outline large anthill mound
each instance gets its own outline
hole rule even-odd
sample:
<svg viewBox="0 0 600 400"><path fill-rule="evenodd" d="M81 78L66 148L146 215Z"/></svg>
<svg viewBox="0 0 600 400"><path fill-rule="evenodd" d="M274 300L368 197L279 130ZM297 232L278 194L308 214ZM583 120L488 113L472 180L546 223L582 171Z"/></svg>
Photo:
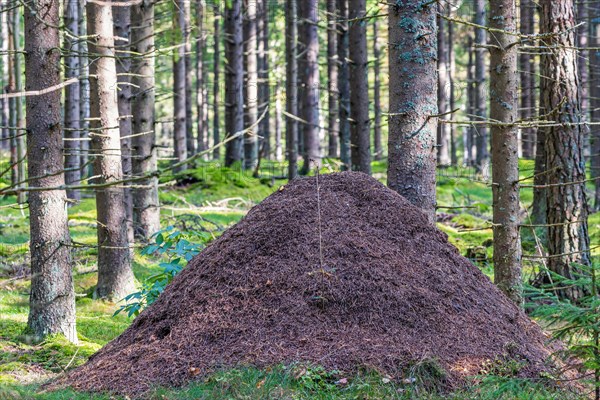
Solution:
<svg viewBox="0 0 600 400"><path fill-rule="evenodd" d="M485 362L511 356L524 362L520 375L533 376L545 369L544 362L549 355L542 332L474 266L447 241L447 236L429 223L423 213L402 197L365 174L346 172L318 177L319 195L316 178L298 179L283 187L250 211L244 219L226 232L193 260L152 306L145 310L123 334L108 344L81 367L73 371L61 382L80 390L109 391L137 395L155 385L182 385L217 368L244 365L266 366L281 363L308 362L350 372L361 367L374 368L398 377L403 367L425 360L435 360L446 370L450 385L461 381L461 377L478 373Z"/></svg>

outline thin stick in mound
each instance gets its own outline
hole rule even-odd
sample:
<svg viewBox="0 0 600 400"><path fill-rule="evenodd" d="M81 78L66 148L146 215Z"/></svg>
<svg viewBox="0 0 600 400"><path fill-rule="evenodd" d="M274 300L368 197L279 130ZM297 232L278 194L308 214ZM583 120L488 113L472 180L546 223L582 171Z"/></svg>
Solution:
<svg viewBox="0 0 600 400"><path fill-rule="evenodd" d="M546 369L545 362L549 354L542 331L447 241L447 236L428 222L426 216L402 197L367 175L351 172L319 176L319 197L315 178L296 179L270 196L190 262L189 266L169 285L157 301L142 313L123 334L104 347L85 364L57 383L86 391L107 391L137 396L155 385L179 386L220 368L250 365L261 367L281 363L308 362L346 371L354 371L362 367L373 368L394 376L400 375L403 367L425 359L434 359L447 373L449 386L460 384L465 376L478 373L484 362L508 355L524 361L521 376L536 376Z"/></svg>

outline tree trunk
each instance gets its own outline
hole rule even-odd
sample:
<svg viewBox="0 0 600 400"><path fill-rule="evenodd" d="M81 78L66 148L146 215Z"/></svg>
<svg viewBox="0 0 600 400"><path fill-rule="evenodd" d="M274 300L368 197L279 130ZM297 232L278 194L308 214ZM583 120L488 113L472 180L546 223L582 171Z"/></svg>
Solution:
<svg viewBox="0 0 600 400"><path fill-rule="evenodd" d="M600 121L600 51L590 51L589 68L589 78L590 86L589 91L590 97L591 121ZM594 207L596 211L600 211L600 126L596 125L591 125L591 175L595 180L595 196ZM596 48L600 47L600 3L590 3L589 12L590 46Z"/></svg>
<svg viewBox="0 0 600 400"><path fill-rule="evenodd" d="M199 153L206 150L207 139L204 135L204 122L205 118L204 111L204 104L207 99L204 98L204 87L206 84L203 71L205 67L203 58L204 50L206 43L206 35L204 31L204 20L205 16L204 9L204 2L201 1L196 4L196 26L197 30L195 47L196 57L196 67L195 71L196 75L196 99L197 121L197 148ZM217 57L218 49L216 46L215 57Z"/></svg>
<svg viewBox="0 0 600 400"><path fill-rule="evenodd" d="M157 170L157 159L155 147L155 92L154 59L151 53L155 51L154 42L154 0L146 0L131 6L131 51L139 56L132 59L132 82L134 89L132 95L132 129L133 133L132 142L132 172L134 176L141 176L153 173ZM156 232L160 229L160 212L158 194L158 179L154 176L137 182L132 191L134 231L136 237L146 242Z"/></svg>
<svg viewBox="0 0 600 400"><path fill-rule="evenodd" d="M562 121L563 125L544 128L546 149L547 206L549 269L568 278L573 278L574 263L590 265L588 226L588 209L584 183L574 183L585 180L585 163L583 155L584 138L580 123L580 112L578 94L578 83L574 34L574 7L573 0L544 0L540 2L542 9L540 23L541 34L553 34L544 39L546 43L554 51L541 53L541 115L549 114L547 119L551 121ZM578 288L567 288L561 293L572 299L579 298L582 294Z"/></svg>
<svg viewBox="0 0 600 400"><path fill-rule="evenodd" d="M437 50L436 21L437 3L422 4L416 0L389 6L389 63L390 67L389 90L390 107L388 149L389 154L388 169L388 186L402 195L416 206L421 208L432 223L435 223L436 197L436 156L435 152L437 120L429 116L437 114Z"/></svg>
<svg viewBox="0 0 600 400"><path fill-rule="evenodd" d="M446 27L447 23L439 14L436 19L438 24L437 39L438 43L437 52L438 82L438 95L437 93L438 109L440 114L446 114L448 111L448 97L449 93L448 82L448 59ZM450 142L450 137L449 125L442 123L438 123L437 130L437 165L448 167L451 164L449 148Z"/></svg>
<svg viewBox="0 0 600 400"><path fill-rule="evenodd" d="M509 125L495 125L491 125L492 189L493 196L494 282L510 299L518 305L522 304L521 248L519 227L520 221L520 210L518 150L519 146L518 127ZM513 45L516 28L516 6L514 0L490 0L489 5L490 13L489 26L503 32L495 32L492 36L490 51L490 93L496 94L490 98L490 120L510 124L518 119L518 93L517 47Z"/></svg>
<svg viewBox="0 0 600 400"><path fill-rule="evenodd" d="M218 5L215 5L214 10L214 31L213 35L214 41L214 55L213 78L213 141L215 145L220 142L219 121L220 112L219 114L220 95L220 62L221 28L221 16L218 11ZM220 148L215 148L213 151L213 160L220 160Z"/></svg>
<svg viewBox="0 0 600 400"><path fill-rule="evenodd" d="M0 118L2 126L1 131L1 135L0 148L6 150L10 150L10 136L12 136L12 132L9 128L9 114L8 99L0 99ZM7 13L6 8L9 6L6 4L0 4L0 51L7 53L9 49L8 46L8 23L4 20ZM4 77L8 77L8 63L5 57L0 57L0 71ZM2 81L3 85L0 89L0 92L4 94L8 92L8 85L4 78Z"/></svg>
<svg viewBox="0 0 600 400"><path fill-rule="evenodd" d="M23 182L26 178L26 148L25 137L21 135L24 124L22 97L15 97L16 124L14 126L19 129L15 130L16 152L16 158L18 162L16 167L17 171L17 182ZM13 49L15 50L13 63L15 82L15 92L21 92L23 87L22 82L22 75L20 45L21 36L20 29L20 23L21 7L19 6L12 9L13 15ZM26 192L19 192L17 196L17 202L21 204L26 202Z"/></svg>
<svg viewBox="0 0 600 400"><path fill-rule="evenodd" d="M286 120L286 156L288 163L288 179L294 179L297 175L298 131L298 124L296 120L298 113L298 87L297 74L298 70L297 57L297 7L296 0L286 0L285 16L286 28L285 36L286 46L286 111L287 115Z"/></svg>
<svg viewBox="0 0 600 400"><path fill-rule="evenodd" d="M383 153L381 127L381 82L381 59L380 61L381 53L381 46L378 39L379 31L379 19L375 18L373 25L373 44L374 66L374 95L373 99L374 109L374 145L375 155L374 153L375 160L381 160L383 157Z"/></svg>
<svg viewBox="0 0 600 400"><path fill-rule="evenodd" d="M16 187L19 181L19 174L18 165L19 159L17 149L17 136L21 133L17 126L18 125L16 108L17 98L12 97L8 99L8 120L11 131L11 137L9 142L10 146L11 186ZM16 92L14 58L12 55L14 52L14 46L15 42L13 33L14 10L7 10L7 17L8 39L8 50L9 54L8 59L8 92L12 93Z"/></svg>
<svg viewBox="0 0 600 400"><path fill-rule="evenodd" d="M306 122L301 124L303 140L303 165L301 173L306 174L314 167L320 167L321 163L319 136L319 75L318 62L319 46L317 30L318 12L318 0L305 0L298 3L299 18L303 21L303 28L300 33L299 38L300 48L302 52L299 58L299 68L305 71L301 76L303 79L300 84L303 88L302 95L302 113L300 117Z"/></svg>
<svg viewBox="0 0 600 400"><path fill-rule="evenodd" d="M581 122L589 122L589 85L588 68L589 52L587 49L588 45L588 24L594 21L589 21L588 16L589 2L577 1L575 13L576 13L575 21L581 21L586 23L578 27L575 33L576 45L578 49L577 56L577 70L579 81L579 98L581 114ZM589 125L581 125L584 137L584 156L590 154Z"/></svg>
<svg viewBox="0 0 600 400"><path fill-rule="evenodd" d="M81 173L82 177L91 175L91 171L89 149L89 131L90 101L89 96L90 90L88 48L86 39L79 42L79 49L80 79L79 83L80 95L80 136L81 140L80 145L81 150L80 163ZM85 5L88 0L78 0L79 27L79 35L86 38L87 32L87 22L86 9Z"/></svg>
<svg viewBox="0 0 600 400"><path fill-rule="evenodd" d="M351 139L349 117L350 119L350 92L349 69L348 61L349 55L348 11L348 0L337 0L338 30L338 66L339 116L339 130L340 152L340 158L343 170L351 170Z"/></svg>
<svg viewBox="0 0 600 400"><path fill-rule="evenodd" d="M351 160L353 169L369 174L371 173L370 134L370 126L368 86L368 63L366 29L366 23L361 20L355 20L349 25L350 57L350 79L352 86L350 97L351 141ZM366 14L366 0L350 0L349 15L350 19L364 18Z"/></svg>
<svg viewBox="0 0 600 400"><path fill-rule="evenodd" d="M448 75L449 99L449 110L452 111L456 109L455 86L454 79L456 68L454 45L454 24L449 22L448 27L447 43L448 41L448 58L449 62ZM457 157L456 128L455 124L450 124L449 128L450 148L450 161L452 166L457 166L458 162ZM449 7L448 12L448 16L452 17L451 11ZM453 114L447 118L452 118Z"/></svg>
<svg viewBox="0 0 600 400"><path fill-rule="evenodd" d="M193 86L194 70L192 67L192 56L191 33L192 28L191 23L191 1L183 1L184 6L183 10L184 14L184 22L183 39L185 44L184 48L185 80L185 112L186 116L185 121L186 148L187 156L191 156L195 154L194 129L193 102L192 103L193 91ZM199 0L198 4L199 6L203 3ZM199 53L201 58L202 53Z"/></svg>
<svg viewBox="0 0 600 400"><path fill-rule="evenodd" d="M486 45L486 31L482 28L475 28L475 62L475 86L474 90L475 98L475 115L479 121L487 121L487 107L488 93L485 76L486 71L485 58L485 48L481 47ZM476 167L479 173L484 173L489 161L488 142L488 135L487 128L483 125L478 125L475 133L476 149ZM475 0L475 23L482 26L486 26L485 5L485 0Z"/></svg>
<svg viewBox="0 0 600 400"><path fill-rule="evenodd" d="M257 5L255 0L245 0L244 42L245 51L244 53L246 69L245 92L245 103L244 124L247 131L244 135L244 169L255 170L258 160L258 139L257 137L260 133L255 125L258 118L258 81L257 58Z"/></svg>
<svg viewBox="0 0 600 400"><path fill-rule="evenodd" d="M241 0L234 0L226 3L225 16L225 54L226 58L225 79L225 120L226 138L238 133L244 129L243 89L244 85L243 72L243 41ZM242 160L243 150L243 141L241 136L229 141L226 146L225 165L230 166L234 163Z"/></svg>
<svg viewBox="0 0 600 400"><path fill-rule="evenodd" d="M261 142L261 157L267 159L271 159L270 108L270 92L269 77L270 73L269 64L269 17L268 0L259 0L259 12L257 29L258 37L258 115L264 115L264 118L260 121L258 129L259 135L262 137Z"/></svg>
<svg viewBox="0 0 600 400"><path fill-rule="evenodd" d="M89 134L92 138L91 146L96 156L94 160L94 175L98 177L95 182L102 184L123 180L123 172L120 145L117 81L115 57L112 8L109 3L97 3L87 2L88 20L88 31L90 35L89 50L95 59L90 65L90 75L94 77L90 85L91 113L93 131ZM124 190L120 185L116 185L96 190L96 199L98 243L98 283L94 292L95 297L119 300L134 290L134 278L132 273L127 228L127 219Z"/></svg>
<svg viewBox="0 0 600 400"><path fill-rule="evenodd" d="M469 34L467 42L468 55L467 74L467 115L475 115L475 100L474 69L474 59L472 50L473 40ZM464 131L464 166L473 166L475 163L475 159L476 149L474 145L474 126L463 127Z"/></svg>
<svg viewBox="0 0 600 400"><path fill-rule="evenodd" d="M187 148L186 102L186 76L185 53L185 37L186 27L185 0L177 0L174 7L173 29L175 41L172 45L177 46L173 51L173 117L174 125L173 129L174 147L174 154L175 162L181 162L187 159L188 155ZM175 169L175 172L179 172L188 168L185 164Z"/></svg>
<svg viewBox="0 0 600 400"><path fill-rule="evenodd" d="M530 118L534 115L535 109L535 78L533 68L533 56L525 51L519 55L520 80L521 84L520 113L520 118L525 120ZM523 34L533 34L534 24L534 9L535 5L533 0L520 0L520 12L521 16L520 23L520 32ZM521 136L522 148L522 157L529 159L534 157L535 142L536 134L536 128L523 128Z"/></svg>
<svg viewBox="0 0 600 400"><path fill-rule="evenodd" d="M338 34L337 29L337 13L336 0L327 0L327 57L328 79L328 156L331 158L336 158L338 153L339 129L339 114L338 103L339 99L338 82L338 51L337 38Z"/></svg>
<svg viewBox="0 0 600 400"><path fill-rule="evenodd" d="M132 130L131 97L132 97L130 72L131 73L130 43L131 7L115 6L113 10L115 44L117 59L116 66L118 86L118 96L119 124L123 174L124 179L131 178L132 174ZM134 243L133 214L133 201L132 194L129 184L125 184L124 191L128 238L129 243Z"/></svg>
<svg viewBox="0 0 600 400"><path fill-rule="evenodd" d="M70 241L66 203L67 199L65 190L32 191L29 196L31 271L30 307L28 321L28 330L38 339L50 334L61 333L71 342L77 343L74 285L71 272ZM32 179L28 184L33 187L56 187L64 184L64 162L61 126L61 91L53 91L42 95L26 97L27 150L29 155L28 172ZM59 31L56 27L60 24L59 11L59 2L51 0L39 0L25 3L25 48L26 90L40 90L60 84L60 52Z"/></svg>
<svg viewBox="0 0 600 400"><path fill-rule="evenodd" d="M64 96L65 102L64 106L65 166L65 181L67 185L79 184L81 179L80 160L80 93L79 82L66 86ZM77 38L79 34L79 8L78 3L69 0L65 0L63 9L64 15L64 24L66 29L71 35L64 35L64 51L65 55L64 62L65 67L64 71L65 81L79 76L80 72L79 51L80 47ZM79 190L67 189L67 198L74 200L79 200L81 196Z"/></svg>
<svg viewBox="0 0 600 400"><path fill-rule="evenodd" d="M282 161L282 107L281 101L282 93L282 88L279 82L277 82L276 87L276 102L275 107L276 111L275 122L275 159L278 163Z"/></svg>

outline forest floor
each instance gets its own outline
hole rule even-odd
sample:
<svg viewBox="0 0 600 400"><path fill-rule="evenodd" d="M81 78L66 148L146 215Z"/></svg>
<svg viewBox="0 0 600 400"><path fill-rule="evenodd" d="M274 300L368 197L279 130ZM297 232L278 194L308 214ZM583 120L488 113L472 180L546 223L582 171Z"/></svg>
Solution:
<svg viewBox="0 0 600 400"><path fill-rule="evenodd" d="M122 332L132 321L123 314L112 316L120 305L92 300L91 295L95 281L95 207L93 198L86 198L69 209L69 223L74 243L74 274L77 297L77 321L80 344L75 346L58 337L52 337L40 344L25 343L22 333L27 321L28 307L28 228L27 211L14 206L15 198L0 198L0 399L108 399L114 397L74 393L70 391L40 392L40 385L69 369L82 364L97 350ZM395 382L386 377L367 371L355 376L339 378L334 371L326 371L318 366L306 367L300 375L293 366L278 366L268 370L238 369L221 372L183 389L157 389L150 397L158 399L178 399L201 398L213 399L298 398L458 398L522 399L571 398L567 392L549 392L535 383L518 380L475 378L472 386L452 395L439 396L411 382ZM206 165L195 170L191 179L174 185L174 180L165 178L161 183L160 197L162 206L161 217L163 226L178 224L187 229L195 225L217 227L219 231L234 224L253 206L284 184L285 180L277 178L285 173L283 165L263 165L260 180L247 174ZM438 172L438 204L443 207L470 207L468 208L440 208L438 227L449 235L450 241L492 278L491 188L483 179L476 177L471 169L449 168ZM134 274L140 283L159 270L156 262L135 252ZM590 216L589 225L592 243L600 243L600 212ZM535 253L535 233L523 229L523 248L526 255ZM373 165L374 177L385 182L385 163L376 161ZM520 174L523 178L533 175L533 162L522 161ZM531 204L532 190L524 189L522 193L523 210ZM536 272L536 264L525 264L524 279L529 280Z"/></svg>

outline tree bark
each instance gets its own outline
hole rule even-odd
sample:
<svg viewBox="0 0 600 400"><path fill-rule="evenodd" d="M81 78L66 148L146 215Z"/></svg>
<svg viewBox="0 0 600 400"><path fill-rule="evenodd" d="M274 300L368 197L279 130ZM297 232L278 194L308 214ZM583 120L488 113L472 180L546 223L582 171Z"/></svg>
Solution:
<svg viewBox="0 0 600 400"><path fill-rule="evenodd" d="M339 62L338 75L339 107L339 130L340 152L340 158L343 170L351 170L352 166L351 161L351 139L349 117L350 119L350 93L349 66L348 62L349 54L348 12L348 0L337 0L338 28L338 64Z"/></svg>
<svg viewBox="0 0 600 400"><path fill-rule="evenodd" d="M370 126L368 86L368 63L366 29L366 24L361 20L355 20L349 25L350 57L350 79L352 86L350 95L351 143L351 149L352 169L369 174L371 173L370 134ZM366 15L366 0L350 0L349 15L351 20L362 18Z"/></svg>
<svg viewBox="0 0 600 400"><path fill-rule="evenodd" d="M186 150L187 156L192 156L196 152L194 137L194 127L193 104L192 100L193 94L193 88L194 68L192 68L192 55L191 32L192 28L191 23L191 1L183 1L184 23L183 29L184 51L185 77L185 124ZM202 1L198 1L198 6L202 6ZM202 53L200 53L201 58Z"/></svg>
<svg viewBox="0 0 600 400"><path fill-rule="evenodd" d="M533 56L525 51L519 55L519 62L521 89L520 108L521 106L520 118L525 120L531 118L535 112L535 77L533 69ZM520 0L520 32L523 34L533 34L534 24L534 9L535 5L533 0ZM529 159L534 157L536 134L535 128L523 128L521 133L522 151L522 157Z"/></svg>
<svg viewBox="0 0 600 400"><path fill-rule="evenodd" d="M91 113L93 131L89 134L92 138L91 146L96 155L94 162L94 172L98 183L107 183L122 180L123 176L119 127L117 83L113 27L114 24L111 3L95 3L89 2L87 6L88 18L88 31L92 38L89 43L89 50L94 59L90 66L90 75L95 77L90 84ZM96 196L98 251L98 283L94 293L95 297L120 300L135 289L130 257L124 190L119 184L96 190Z"/></svg>
<svg viewBox="0 0 600 400"><path fill-rule="evenodd" d="M373 44L374 66L374 94L373 98L374 110L374 159L380 161L383 157L382 137L381 130L381 85L381 47L378 36L379 34L379 21L377 17L373 24Z"/></svg>
<svg viewBox="0 0 600 400"><path fill-rule="evenodd" d="M225 79L225 120L226 138L239 132L244 129L243 90L244 85L243 74L243 41L241 0L234 0L226 3L225 14L225 54L226 58ZM243 153L242 138L239 137L228 142L226 146L225 165L229 166L242 160Z"/></svg>
<svg viewBox="0 0 600 400"><path fill-rule="evenodd" d="M220 100L220 62L221 28L221 16L218 10L219 5L215 5L214 10L214 30L213 34L214 42L214 50L213 83L213 142L215 145L220 142L219 116L220 116L219 108ZM220 160L220 148L215 148L213 151L213 160Z"/></svg>
<svg viewBox="0 0 600 400"><path fill-rule="evenodd" d="M449 97L449 110L452 111L456 109L456 102L454 77L456 73L456 64L454 46L454 42L455 38L454 33L454 24L449 22L448 27L447 43L448 41L448 58L449 62L448 75ZM452 166L457 166L458 162L457 155L456 128L455 124L450 124L449 128L450 148L450 161ZM448 16L452 17L451 10L449 7L448 12Z"/></svg>
<svg viewBox="0 0 600 400"><path fill-rule="evenodd" d="M573 278L574 263L590 265L588 226L588 209L584 183L572 183L585 180L584 137L580 122L580 111L578 93L579 84L577 74L574 28L574 7L573 0L542 0L541 9L540 30L542 34L554 34L544 39L552 51L541 53L541 115L548 115L548 120L564 122L563 125L543 128L546 148L547 206L549 269L568 278ZM561 294L576 300L583 294L579 288L562 289Z"/></svg>
<svg viewBox="0 0 600 400"><path fill-rule="evenodd" d="M81 179L80 160L80 91L79 82L66 86L64 97L65 101L64 108L65 164L65 181L67 185L79 184ZM65 0L63 9L64 15L64 23L66 30L71 34L64 37L64 48L65 56L64 63L65 67L64 71L65 81L79 76L80 72L79 44L77 38L79 34L79 8L78 3L69 0ZM81 198L80 191L75 189L71 189L67 191L67 198L74 200L78 200Z"/></svg>
<svg viewBox="0 0 600 400"><path fill-rule="evenodd" d="M482 47L486 45L486 31L482 28L476 28L475 31L475 65L475 81L474 85L475 103L475 113L477 120L482 121L487 120L487 109L488 91L486 85L486 81L485 48ZM488 129L483 125L478 125L475 132L476 150L476 159L475 165L479 173L484 173L489 161L488 140ZM475 24L482 26L486 26L486 21L485 0L475 0Z"/></svg>
<svg viewBox="0 0 600 400"><path fill-rule="evenodd" d="M155 172L157 168L157 160L155 146L155 92L154 59L151 53L155 51L154 42L154 0L144 0L138 4L132 5L131 10L132 25L131 30L131 50L139 56L132 59L132 81L134 89L132 95L132 129L133 133L132 142L132 172L135 177ZM134 233L141 240L146 241L156 232L160 229L160 212L158 194L158 180L155 176L138 182L132 190Z"/></svg>
<svg viewBox="0 0 600 400"><path fill-rule="evenodd" d="M299 59L299 66L304 72L301 76L302 80L300 84L303 88L301 100L302 104L300 118L306 122L301 124L303 140L303 164L301 173L305 175L314 167L320 167L321 163L319 136L319 89L320 85L318 63L319 46L317 30L318 10L318 0L305 0L298 3L299 18L303 21L303 27L299 35L299 42L302 53Z"/></svg>
<svg viewBox="0 0 600 400"><path fill-rule="evenodd" d="M590 51L589 68L589 78L590 86L589 91L590 97L591 121L600 121L600 51ZM591 125L591 176L597 180L594 181L595 187L595 196L594 207L596 211L600 210L600 126L596 125ZM600 47L600 3L595 2L590 4L589 11L590 46L596 48Z"/></svg>
<svg viewBox="0 0 600 400"><path fill-rule="evenodd" d="M285 40L286 48L286 111L287 115L286 120L286 156L288 163L288 178L291 180L297 176L298 133L298 124L296 120L298 113L298 84L297 77L298 73L297 54L297 7L296 0L286 0L285 16L286 24Z"/></svg>
<svg viewBox="0 0 600 400"><path fill-rule="evenodd" d="M117 58L116 67L118 86L118 97L119 125L122 161L123 177L129 179L132 175L132 116L131 99L132 95L130 73L131 73L130 40L131 11L129 7L115 6L113 10L114 26L115 46ZM129 184L125 184L124 191L128 238L129 243L134 243L133 214L133 199L131 190Z"/></svg>
<svg viewBox="0 0 600 400"><path fill-rule="evenodd" d="M174 147L174 156L177 162L181 162L188 158L187 144L186 105L186 75L185 52L185 37L186 27L185 0L177 0L175 4L173 23L173 28L175 40L173 44L176 47L173 52L173 117L174 125L173 129ZM184 165L175 169L175 172L179 172L188 168Z"/></svg>
<svg viewBox="0 0 600 400"><path fill-rule="evenodd" d="M437 50L436 21L437 3L422 4L416 0L389 6L389 63L390 67L389 90L390 107L388 149L388 186L402 195L413 204L424 211L431 223L435 223L436 195L436 158L435 149L437 120L431 116L437 114Z"/></svg>
<svg viewBox="0 0 600 400"><path fill-rule="evenodd" d="M520 225L519 164L519 146L518 127L511 125L503 125L494 124L491 126L492 190L493 196L494 282L510 299L518 305L522 304L522 291ZM490 120L510 124L518 119L518 109L517 94L518 90L517 47L513 45L516 28L516 6L514 0L490 0L489 5L490 12L489 26L503 32L497 32L491 37L490 58L490 93L494 93L490 100Z"/></svg>
<svg viewBox="0 0 600 400"><path fill-rule="evenodd" d="M474 60L473 53L471 50L473 42L471 35L469 35L467 41L468 56L467 73L467 115L474 115L475 113L474 73ZM463 161L465 166L473 166L475 163L475 159L476 149L474 145L474 126L463 127L464 156Z"/></svg>
<svg viewBox="0 0 600 400"><path fill-rule="evenodd" d="M70 246L71 242L68 228L67 199L65 190L32 191L29 196L30 226L31 280L28 325L28 329L35 339L40 339L47 335L57 333L65 335L69 341L77 343L75 307L75 296L71 268ZM43 95L26 97L26 113L28 164L28 173L32 179L29 184L33 187L56 187L64 184L64 163L61 118L60 91L54 91ZM59 2L51 0L39 0L25 2L25 48L26 90L39 90L60 84L60 52L59 31L56 27L60 24L59 13Z"/></svg>
<svg viewBox="0 0 600 400"><path fill-rule="evenodd" d="M205 117L204 113L205 107L204 88L206 84L204 81L204 68L205 68L203 56L206 43L206 35L204 31L204 20L205 16L204 9L205 9L203 1L199 1L196 5L196 28L197 28L195 49L196 53L196 66L195 70L196 76L196 99L197 121L197 146L198 152L206 151L208 139L204 134L204 123ZM215 48L215 57L219 57L217 55L218 48L216 43Z"/></svg>
<svg viewBox="0 0 600 400"><path fill-rule="evenodd" d="M16 122L14 126L18 128L15 132L16 156L18 163L16 167L17 175L17 182L23 182L26 178L26 148L25 137L20 135L21 131L24 125L22 97L16 97L15 102ZM12 28L13 48L15 51L13 64L14 72L15 92L21 92L23 87L22 82L22 69L20 47L21 34L20 31L20 15L21 7L17 6L12 9L13 17L12 21L13 23ZM19 192L17 196L17 202L21 204L26 202L26 192Z"/></svg>
<svg viewBox="0 0 600 400"><path fill-rule="evenodd" d="M91 175L91 170L89 150L89 131L90 101L89 97L90 91L88 48L86 39L79 42L80 66L80 79L79 83L80 93L80 136L81 140L80 145L81 150L80 163L81 173L82 177ZM85 5L88 0L78 0L79 27L79 35L83 37L87 36L87 22L86 9Z"/></svg>
<svg viewBox="0 0 600 400"><path fill-rule="evenodd" d="M270 74L269 63L269 17L268 0L259 0L258 5L258 15L257 26L258 46L257 50L258 62L258 115L264 115L264 117L259 123L258 132L261 137L260 148L261 157L267 159L271 159L271 141L270 98L270 82L269 78Z"/></svg>
<svg viewBox="0 0 600 400"><path fill-rule="evenodd" d="M437 19L438 26L437 37L438 44L437 51L438 83L438 109L440 114L444 114L448 112L448 96L450 93L448 85L448 63L449 65L447 46L448 48L446 29L447 22L438 14ZM451 164L449 148L450 144L450 126L440 122L437 127L437 165L448 167Z"/></svg>
<svg viewBox="0 0 600 400"><path fill-rule="evenodd" d="M254 126L258 118L258 83L257 46L258 42L257 37L257 7L256 0L245 0L244 41L244 46L245 50L244 54L246 70L246 75L244 95L245 103L244 124L247 131L244 135L244 169L254 170L258 162L258 129Z"/></svg>
<svg viewBox="0 0 600 400"><path fill-rule="evenodd" d="M338 82L338 49L337 38L338 34L337 29L337 4L336 0L327 0L327 57L328 79L328 156L332 158L337 158L339 143L339 114L338 103L339 99Z"/></svg>

